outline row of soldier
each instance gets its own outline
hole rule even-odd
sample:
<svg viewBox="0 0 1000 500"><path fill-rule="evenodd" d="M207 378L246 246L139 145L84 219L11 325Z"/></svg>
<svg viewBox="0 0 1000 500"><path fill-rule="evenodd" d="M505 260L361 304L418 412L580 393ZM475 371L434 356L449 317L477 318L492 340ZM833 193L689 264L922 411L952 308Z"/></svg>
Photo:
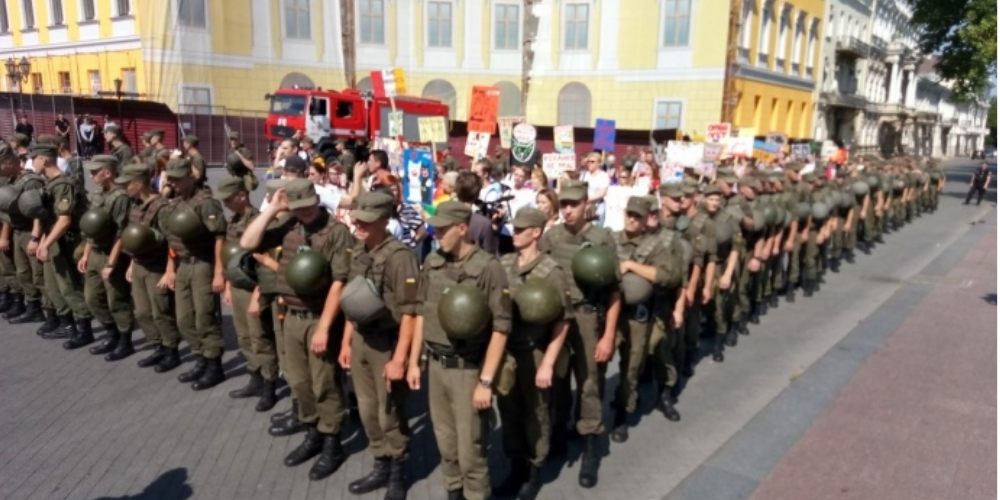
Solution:
<svg viewBox="0 0 1000 500"><path fill-rule="evenodd" d="M385 487L385 499L406 498L405 463L409 454L407 397L427 383L430 412L449 498L477 500L491 496L485 444L494 394L501 417L504 449L511 462L510 472L492 494L535 499L542 485L539 473L549 455L564 453L571 424L584 443L578 482L585 488L597 485L606 367L618 352L620 379L612 404L611 441L626 442L643 372L649 370L658 387L658 407L669 420L678 420L676 382L694 374L703 315L713 334L711 357L717 362L783 294L790 303L799 287L807 297L817 292L827 269L837 273L841 259L851 262L860 235L866 253L888 232L935 208L944 179L939 168L910 159L845 166L831 179L799 173L803 165L791 162L781 170L756 170L740 179L726 167L709 183L691 174L680 183L661 185L657 195L629 199L624 231L614 234L587 221L587 184L566 180L558 193L563 222L545 231L547 216L533 207L520 210L513 219L515 253L499 259L468 242L469 206L445 201L428 221L440 248L420 265L415 254L386 231L396 205L391 195L377 190L357 198L354 233L320 207L314 186L305 179L268 181L268 206L260 213L249 202L252 172L233 170L212 191L189 157L170 158L162 177L171 197L160 196L152 187L154 170L147 164L123 162L118 155L97 156L83 165L97 188L88 196L81 183L58 166L63 146L41 143L32 148L29 169L12 150L0 150L0 174L14 181L0 190L4 250L9 248L27 309L46 311L39 335L74 350L94 343L93 319L105 327L105 339L89 350L112 362L133 355L132 334L137 323L152 350L138 365L164 373L180 366L179 341L189 344L195 362L178 379L201 391L225 380L218 296L232 307L236 335L250 375L247 385L229 394L235 398L258 397L257 412L275 407L277 378L282 374L293 392L292 409L272 416L271 435L306 434L303 442L284 459L289 467L314 459L309 478L318 480L333 474L347 457L340 440L345 418L344 373L350 371L362 424L376 460L371 473L350 483L351 493L363 494ZM25 319L6 311L11 323L42 320L37 313Z"/></svg>

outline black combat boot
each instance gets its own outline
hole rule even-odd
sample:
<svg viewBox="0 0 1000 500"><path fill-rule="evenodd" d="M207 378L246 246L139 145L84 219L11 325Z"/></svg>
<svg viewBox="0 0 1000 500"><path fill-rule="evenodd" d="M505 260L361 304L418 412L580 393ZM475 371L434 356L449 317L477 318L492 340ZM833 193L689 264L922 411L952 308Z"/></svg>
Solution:
<svg viewBox="0 0 1000 500"><path fill-rule="evenodd" d="M832 273L839 273L840 271L840 259L838 258L833 258L835 259L831 259L829 264L829 268Z"/></svg>
<svg viewBox="0 0 1000 500"><path fill-rule="evenodd" d="M406 479L405 472L405 462L401 460L393 460L390 465L389 475L389 479L386 492L382 500L405 500L407 495Z"/></svg>
<svg viewBox="0 0 1000 500"><path fill-rule="evenodd" d="M763 297L761 301L757 303L757 308L758 318L766 315L769 309L767 299L766 297Z"/></svg>
<svg viewBox="0 0 1000 500"><path fill-rule="evenodd" d="M527 457L523 456L513 456L510 461L510 470L500 485L493 489L493 495L497 497L510 497L516 495L522 486L528 478L529 470L529 463Z"/></svg>
<svg viewBox="0 0 1000 500"><path fill-rule="evenodd" d="M760 318L760 313L758 304L755 302L753 302L750 307L750 311L747 317L748 322L752 324L759 324Z"/></svg>
<svg viewBox="0 0 1000 500"><path fill-rule="evenodd" d="M165 352L163 358L158 362L154 368L155 373L163 373L172 370L181 364L178 348L176 346L171 348L165 347Z"/></svg>
<svg viewBox="0 0 1000 500"><path fill-rule="evenodd" d="M844 259L847 263L854 264L855 262L854 252L851 250L846 250L844 254Z"/></svg>
<svg viewBox="0 0 1000 500"><path fill-rule="evenodd" d="M122 336L114 323L104 325L107 335L102 343L89 349L90 353L94 355L105 355L110 353L118 347Z"/></svg>
<svg viewBox="0 0 1000 500"><path fill-rule="evenodd" d="M4 313L0 313L0 317L4 319L10 320L22 314L26 311L24 296L18 293L12 293L12 301L10 306Z"/></svg>
<svg viewBox="0 0 1000 500"><path fill-rule="evenodd" d="M872 241L866 241L864 247L861 251L866 255L871 255L871 252L874 248L874 242Z"/></svg>
<svg viewBox="0 0 1000 500"><path fill-rule="evenodd" d="M788 303L794 303L795 301L795 288L789 288L785 295L786 301Z"/></svg>
<svg viewBox="0 0 1000 500"><path fill-rule="evenodd" d="M803 296L807 298L812 297L814 292L814 286L811 280L804 279L802 289L803 287Z"/></svg>
<svg viewBox="0 0 1000 500"><path fill-rule="evenodd" d="M282 422L291 416L297 416L298 412L298 405L297 400L293 397L290 408L288 410L276 413L270 416L270 424L277 424Z"/></svg>
<svg viewBox="0 0 1000 500"><path fill-rule="evenodd" d="M349 491L353 494L360 495L368 493L384 487L388 484L390 475L390 463L393 461L387 457L375 458L375 460L372 471L367 475L349 483Z"/></svg>
<svg viewBox="0 0 1000 500"><path fill-rule="evenodd" d="M259 400L255 407L255 411L260 412L266 412L271 410L277 403L276 384L276 380L265 380L262 387Z"/></svg>
<svg viewBox="0 0 1000 500"><path fill-rule="evenodd" d="M268 429L268 433L272 436L277 437L288 436L306 431L308 430L309 426L301 422L298 417L297 406L296 411L291 415L286 418L275 423Z"/></svg>
<svg viewBox="0 0 1000 500"><path fill-rule="evenodd" d="M623 443L627 441L629 437L629 432L627 420L628 413L621 409L616 409L613 422L613 427L610 436L611 440L617 443Z"/></svg>
<svg viewBox="0 0 1000 500"><path fill-rule="evenodd" d="M63 343L63 348L69 350L74 350L90 344L94 342L94 338L91 326L91 318L81 319L76 321L76 335L71 337L67 342Z"/></svg>
<svg viewBox="0 0 1000 500"><path fill-rule="evenodd" d="M712 356L713 361L719 363L724 362L724 343L725 335L716 335L714 341Z"/></svg>
<svg viewBox="0 0 1000 500"><path fill-rule="evenodd" d="M768 303L769 307L773 308L777 308L779 305L779 300L777 294L778 293L772 293L769 297L768 299Z"/></svg>
<svg viewBox="0 0 1000 500"><path fill-rule="evenodd" d="M134 354L135 350L132 343L132 336L131 332L121 332L119 343L113 351L105 356L105 361L111 362L118 361Z"/></svg>
<svg viewBox="0 0 1000 500"><path fill-rule="evenodd" d="M59 327L59 318L56 314L54 309L48 308L43 308L43 312L45 316L45 321L37 331L36 329L36 335L42 336L43 335L52 332Z"/></svg>
<svg viewBox="0 0 1000 500"><path fill-rule="evenodd" d="M247 385L239 389L229 392L229 397L235 399L241 399L260 396L264 381L262 376L259 370L249 372L249 379Z"/></svg>
<svg viewBox="0 0 1000 500"><path fill-rule="evenodd" d="M182 383L191 383L201 378L207 370L207 361L202 355L195 355L195 363L192 369L178 376L178 381Z"/></svg>
<svg viewBox="0 0 1000 500"><path fill-rule="evenodd" d="M528 474L528 478L519 491L516 498L518 500L536 500L542 486L541 473L541 468L531 464Z"/></svg>
<svg viewBox="0 0 1000 500"><path fill-rule="evenodd" d="M309 472L309 479L313 481L318 481L326 478L336 472L339 468L347 459L347 454L343 448L340 434L321 434L322 438L322 450Z"/></svg>
<svg viewBox="0 0 1000 500"><path fill-rule="evenodd" d="M747 313L742 313L737 323L737 327L736 328L738 333L742 335L749 335Z"/></svg>
<svg viewBox="0 0 1000 500"><path fill-rule="evenodd" d="M25 309L23 313L19 315L9 318L9 324L21 324L39 322L47 320L40 306L40 301L25 301Z"/></svg>
<svg viewBox="0 0 1000 500"><path fill-rule="evenodd" d="M50 332L45 332L40 336L44 339L49 340L69 338L76 334L76 328L72 314L65 314L67 315L58 316L58 326Z"/></svg>
<svg viewBox="0 0 1000 500"><path fill-rule="evenodd" d="M139 360L137 366L143 368L155 366L163 359L166 354L167 349L161 344L156 344L152 353L148 356Z"/></svg>
<svg viewBox="0 0 1000 500"><path fill-rule="evenodd" d="M0 313L4 313L9 310L13 303L13 295L8 291L0 292Z"/></svg>
<svg viewBox="0 0 1000 500"><path fill-rule="evenodd" d="M211 388L221 383L225 380L225 376L220 355L220 357L207 360L207 366L202 376L192 383L192 390L199 391Z"/></svg>
<svg viewBox="0 0 1000 500"><path fill-rule="evenodd" d="M679 421L681 417L679 413L674 406L674 399L671 393L671 388L667 387L661 389L658 399L657 407L669 421Z"/></svg>
<svg viewBox="0 0 1000 500"><path fill-rule="evenodd" d="M302 443L288 454L284 460L284 464L289 467L293 467L301 464L320 454L323 449L323 439L314 424L307 427L305 439Z"/></svg>
<svg viewBox="0 0 1000 500"><path fill-rule="evenodd" d="M725 341L725 345L731 347L735 347L738 342L738 326L734 323L730 323L730 324L724 337Z"/></svg>
<svg viewBox="0 0 1000 500"><path fill-rule="evenodd" d="M596 486L598 482L599 461L597 448L598 444L598 435L588 435L583 437L585 441L583 452L581 456L581 462L578 480L579 485L584 488L592 488Z"/></svg>

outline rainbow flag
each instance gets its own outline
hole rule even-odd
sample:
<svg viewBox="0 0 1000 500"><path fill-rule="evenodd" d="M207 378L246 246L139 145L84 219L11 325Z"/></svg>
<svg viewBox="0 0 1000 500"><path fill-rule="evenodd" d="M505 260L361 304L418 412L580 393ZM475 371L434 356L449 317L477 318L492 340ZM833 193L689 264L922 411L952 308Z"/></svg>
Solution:
<svg viewBox="0 0 1000 500"><path fill-rule="evenodd" d="M450 198L444 191L442 187L439 184L435 189L435 194L431 204L423 204L424 209L428 214L432 215L436 215L436 207L442 203L449 200Z"/></svg>

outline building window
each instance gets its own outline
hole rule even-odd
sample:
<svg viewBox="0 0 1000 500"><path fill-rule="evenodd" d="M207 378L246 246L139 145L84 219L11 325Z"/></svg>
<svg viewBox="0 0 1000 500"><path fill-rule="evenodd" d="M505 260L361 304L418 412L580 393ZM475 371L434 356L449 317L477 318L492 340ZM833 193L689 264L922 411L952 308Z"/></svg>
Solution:
<svg viewBox="0 0 1000 500"><path fill-rule="evenodd" d="M793 72L798 73L798 66L801 61L801 56L804 27L804 18L800 16L797 20L795 28L795 35L794 33L792 60L793 68Z"/></svg>
<svg viewBox="0 0 1000 500"><path fill-rule="evenodd" d="M126 68L122 70L122 79L123 83L122 88L123 92L131 94L138 94L137 79L137 75L134 68ZM133 99L136 96L134 95L125 98Z"/></svg>
<svg viewBox="0 0 1000 500"><path fill-rule="evenodd" d="M9 20L6 0L0 0L0 33L9 33L10 29L10 25Z"/></svg>
<svg viewBox="0 0 1000 500"><path fill-rule="evenodd" d="M190 28L207 28L206 0L179 0L178 13L178 23L182 26Z"/></svg>
<svg viewBox="0 0 1000 500"><path fill-rule="evenodd" d="M310 15L309 0L284 0L285 32L287 38L311 40L310 23Z"/></svg>
<svg viewBox="0 0 1000 500"><path fill-rule="evenodd" d="M809 40L807 45L806 62L806 72L808 77L812 78L814 74L814 70L816 54L815 46L818 35L818 20L814 19L810 27Z"/></svg>
<svg viewBox="0 0 1000 500"><path fill-rule="evenodd" d="M210 114L212 109L211 102L211 89L203 87L184 86L182 89L180 108L181 113L196 114Z"/></svg>
<svg viewBox="0 0 1000 500"><path fill-rule="evenodd" d="M31 76L32 85L32 89L34 93L44 93L43 77L41 73L32 73Z"/></svg>
<svg viewBox="0 0 1000 500"><path fill-rule="evenodd" d="M452 46L452 5L450 1L430 1L427 6L428 12L428 46L435 47L448 48Z"/></svg>
<svg viewBox="0 0 1000 500"><path fill-rule="evenodd" d="M589 5L577 3L578 4L567 4L565 12L565 24L564 47L567 50L586 50L588 45Z"/></svg>
<svg viewBox="0 0 1000 500"><path fill-rule="evenodd" d="M691 0L665 0L664 7L664 21L662 47L678 47L687 46L689 42L690 16Z"/></svg>
<svg viewBox="0 0 1000 500"><path fill-rule="evenodd" d="M52 26L60 26L64 24L64 16L63 9L62 0L50 0L50 18Z"/></svg>
<svg viewBox="0 0 1000 500"><path fill-rule="evenodd" d="M376 44L380 45L385 43L384 28L384 20L385 22L383 0L360 0L360 23L361 43Z"/></svg>
<svg viewBox="0 0 1000 500"><path fill-rule="evenodd" d="M456 90L452 84L445 80L439 79L435 79L427 83L423 89L421 95L424 98L435 99L448 106L449 110L449 119L455 119L456 115L457 101L457 95Z"/></svg>
<svg viewBox="0 0 1000 500"><path fill-rule="evenodd" d="M769 62L770 31L772 22L773 12L773 0L765 0L761 15L760 37L758 43L758 66L767 67Z"/></svg>
<svg viewBox="0 0 1000 500"><path fill-rule="evenodd" d="M743 2L743 9L741 30L740 37L739 60L744 63L749 62L749 55L752 44L752 28L754 12L754 1L748 0Z"/></svg>
<svg viewBox="0 0 1000 500"><path fill-rule="evenodd" d="M791 6L786 4L782 10L779 22L778 47L777 45L776 58L779 60L778 65L783 66L783 62L786 56L787 33L790 22L789 20L791 15Z"/></svg>
<svg viewBox="0 0 1000 500"><path fill-rule="evenodd" d="M519 43L519 33L520 29L519 16L519 6L511 4L498 4L495 8L495 49L516 50L520 48Z"/></svg>
<svg viewBox="0 0 1000 500"><path fill-rule="evenodd" d="M72 92L72 84L70 72L62 71L58 73L59 90L58 88L59 92L68 94Z"/></svg>
<svg viewBox="0 0 1000 500"><path fill-rule="evenodd" d="M91 21L96 19L96 12L95 7L94 0L81 0L82 5L83 21Z"/></svg>
<svg viewBox="0 0 1000 500"><path fill-rule="evenodd" d="M129 16L131 13L130 4L130 0L116 0L117 16L120 17Z"/></svg>
<svg viewBox="0 0 1000 500"><path fill-rule="evenodd" d="M90 85L91 93L96 94L102 90L100 74L99 70L89 70L87 73Z"/></svg>
<svg viewBox="0 0 1000 500"><path fill-rule="evenodd" d="M557 107L557 123L561 125L572 125L575 127L587 128L592 126L591 117L591 95L586 86L580 83L573 82L566 85L562 88L558 96Z"/></svg>
<svg viewBox="0 0 1000 500"><path fill-rule="evenodd" d="M683 107L682 102L676 101L657 101L655 107L655 130L673 130L681 128Z"/></svg>
<svg viewBox="0 0 1000 500"><path fill-rule="evenodd" d="M500 94L498 116L519 116L523 114L521 111L521 102L522 98L520 90L515 84L508 81L501 81L494 84L494 86L500 89Z"/></svg>
<svg viewBox="0 0 1000 500"><path fill-rule="evenodd" d="M32 0L22 0L22 9L24 21L24 29L35 29L35 20Z"/></svg>

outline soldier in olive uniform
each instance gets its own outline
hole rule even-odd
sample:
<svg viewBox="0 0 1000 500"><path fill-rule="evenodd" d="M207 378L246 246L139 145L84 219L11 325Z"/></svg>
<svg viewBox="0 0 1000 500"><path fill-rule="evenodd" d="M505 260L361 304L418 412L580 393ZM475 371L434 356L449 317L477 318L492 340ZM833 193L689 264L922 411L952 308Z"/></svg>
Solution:
<svg viewBox="0 0 1000 500"><path fill-rule="evenodd" d="M27 217L15 209L2 214L5 224L4 233L0 238L5 241L12 254L16 276L12 285L13 303L2 315L12 324L20 324L45 320L39 332L53 331L58 325L58 321L44 292L44 275L42 262L38 261L34 254L41 235L41 222ZM5 178L10 178L17 193L44 190L45 178L31 169L23 169L18 159L10 148L0 148L0 174Z"/></svg>
<svg viewBox="0 0 1000 500"><path fill-rule="evenodd" d="M356 161L354 154L347 147L347 141L344 139L336 139L335 146L338 155L338 159L349 180L354 178L354 169Z"/></svg>
<svg viewBox="0 0 1000 500"><path fill-rule="evenodd" d="M220 383L226 379L222 368L223 340L218 316L219 306L217 294L224 290L225 282L220 255L226 232L226 224L223 208L207 188L198 188L191 162L185 158L176 158L168 163L166 171L167 184L176 195L166 210L167 239L176 272L165 276L175 293L175 309L180 333L190 346L196 360L194 367L177 378L183 383L192 383L193 390L204 390Z"/></svg>
<svg viewBox="0 0 1000 500"><path fill-rule="evenodd" d="M246 361L250 379L245 387L230 392L229 397L236 399L260 397L255 410L259 412L269 411L276 404L277 398L275 391L278 372L277 352L275 346L275 334L270 316L266 313L262 315L261 311L270 310L270 297L262 297L256 284L250 289L243 288L227 280L223 301L232 307L234 327L241 352ZM216 188L215 198L234 214L227 225L226 244L238 247L239 241L250 222L261 213L250 204L249 193L243 179L236 177L221 179ZM264 267L263 272L269 272L265 266L256 266L256 270ZM237 257L229 255L230 260ZM256 310L256 315L250 313Z"/></svg>
<svg viewBox="0 0 1000 500"><path fill-rule="evenodd" d="M682 188L684 195L681 206L682 214L677 221L677 225L693 248L691 269L685 294L686 307L685 312L683 346L685 354L685 362L682 369L685 376L693 376L693 366L697 362L702 308L711 302L718 258L717 254L716 231L714 224L706 212L700 209L696 201L698 191L697 184L683 183Z"/></svg>
<svg viewBox="0 0 1000 500"><path fill-rule="evenodd" d="M319 206L319 199L312 183L305 179L293 179L276 192L270 204L247 228L240 241L241 248L254 252L264 252L281 246L277 288L286 307L282 328L285 362L285 377L298 403L299 421L308 427L305 440L284 459L285 466L296 466L318 455L309 473L310 480L320 480L334 473L347 458L340 439L346 412L342 383L342 370L336 361L341 343L344 320L340 312L341 292L349 274L349 261L355 240L346 226ZM304 258L318 258L323 267L301 266L289 269L300 252ZM298 293L292 286L292 282L300 284L307 281L310 286ZM272 224L279 213L290 210L294 214Z"/></svg>
<svg viewBox="0 0 1000 500"><path fill-rule="evenodd" d="M574 308L574 320L568 338L572 356L571 364L578 391L578 419L575 428L585 441L578 482L582 487L591 488L597 484L599 464L597 452L597 441L604 432L603 415L603 393L607 364L614 355L617 326L622 305L620 291L617 285L603 290L583 290L574 279L569 281ZM572 259L584 244L605 246L612 255L614 268L620 282L620 268L617 259L617 245L611 232L590 223L585 216L587 208L587 183L570 180L562 183L559 194L560 208L564 221L545 232L540 245L541 250L548 254L565 269L572 269ZM555 393L556 418L553 437L553 447L564 445L566 428L569 418L568 392L569 380L559 380Z"/></svg>
<svg viewBox="0 0 1000 500"><path fill-rule="evenodd" d="M526 207L519 210L512 221L513 230L513 244L517 252L503 256L502 261L513 297L517 297L518 289L528 280L540 280L549 284L561 300L562 312L548 324L535 324L524 321L516 309L513 315L513 325L506 346L514 361L514 384L509 394L498 396L498 405L502 423L504 450L511 461L511 472L494 491L495 496L516 496L520 500L534 500L542 486L540 472L549 454L551 426L551 386L558 370L565 377L569 360L564 346L573 316L568 277L556 261L539 250L538 245L546 226L547 215L539 209Z"/></svg>
<svg viewBox="0 0 1000 500"><path fill-rule="evenodd" d="M800 241L805 247L802 255L803 261L802 266L804 270L802 280L803 295L810 298L815 291L819 277L819 265L820 251L819 246L820 230L826 221L815 219L811 214L807 219ZM826 203L823 193L815 186L817 179L814 172L802 175L802 182L808 185L810 205L815 208L818 203Z"/></svg>
<svg viewBox="0 0 1000 500"><path fill-rule="evenodd" d="M724 344L735 345L736 331L731 321L735 304L734 286L738 277L739 245L740 235L739 220L722 207L722 191L717 185L708 185L703 191L705 209L717 231L717 235L728 236L728 238L717 238L717 253L721 263L716 268L711 312L712 324L715 329L715 336L712 355L715 362L724 362Z"/></svg>
<svg viewBox="0 0 1000 500"><path fill-rule="evenodd" d="M169 371L180 365L178 346L180 338L173 312L172 295L164 277L167 273L174 274L173 261L168 258L168 251L165 239L165 221L161 214L169 201L153 191L150 182L151 171L143 165L133 164L124 167L114 182L123 187L133 202L129 215L129 225L144 226L150 230L151 240L142 242L142 247L132 251L127 248L126 240L130 235L122 234L122 246L132 257L125 277L132 285L135 321L142 330L153 351L150 355L138 361L138 367L153 367L158 374Z"/></svg>
<svg viewBox="0 0 1000 500"><path fill-rule="evenodd" d="M612 405L615 410L613 427L609 437L619 444L628 440L628 416L635 412L637 406L639 377L643 370L648 351L649 338L652 325L653 294L646 298L632 297L626 291L618 324L617 348L619 356L619 382ZM667 250L656 236L647 233L647 220L649 213L655 211L653 201L643 196L632 196L626 201L624 230L614 235L621 275L633 274L657 288L667 285L670 264Z"/></svg>
<svg viewBox="0 0 1000 500"><path fill-rule="evenodd" d="M12 247L13 231L9 221L5 217L0 222L0 317L6 318L14 315L7 312L16 305L14 312L18 315L23 314L25 306L23 297L17 277ZM5 186L13 183L13 173L0 174L0 186ZM4 145L1 149L8 152L12 151L9 146ZM17 162L20 168L20 163L15 155L11 154L13 161Z"/></svg>
<svg viewBox="0 0 1000 500"><path fill-rule="evenodd" d="M120 165L125 165L131 163L134 155L133 150L125 138L123 130L115 124L104 129L105 140L111 150L110 155L116 157Z"/></svg>
<svg viewBox="0 0 1000 500"><path fill-rule="evenodd" d="M785 243L785 250L788 254L787 281L785 296L787 302L792 304L795 300L795 291L801 279L801 261L803 225L798 213L798 204L808 202L808 192L802 182L800 173L804 165L796 160L786 164L785 173L789 183L785 190L791 194L789 203L787 208L794 217L789 228Z"/></svg>
<svg viewBox="0 0 1000 500"><path fill-rule="evenodd" d="M456 200L441 203L427 223L433 227L439 250L427 257L420 279L418 295L417 325L413 341L414 346L426 345L429 357L428 378L430 416L441 457L442 473L449 499L482 500L490 496L490 476L485 450L494 384L503 355L511 323L511 300L505 271L497 258L485 252L467 239L472 209ZM438 307L444 300L444 293L457 285L474 286L485 296L490 315L481 332L468 339L453 340L446 331L446 319L438 316ZM411 390L419 390L421 381L420 349L411 349L407 379Z"/></svg>
<svg viewBox="0 0 1000 500"><path fill-rule="evenodd" d="M388 221L394 215L395 203L391 195L380 191L360 194L354 215L355 235L359 240L350 253L350 280L365 281L374 285L384 304L380 312L366 317L353 316L348 306L348 299L363 300L356 297L345 297L342 301L347 320L339 356L340 365L345 369L350 369L357 398L360 419L369 441L369 447L375 458L374 468L369 474L349 484L350 493L361 495L386 486L385 500L402 500L406 498L405 463L409 454L410 430L405 412L409 388L405 380L405 370L408 364L417 314L419 266L414 252L387 232ZM364 285L364 292L371 290Z"/></svg>
<svg viewBox="0 0 1000 500"><path fill-rule="evenodd" d="M254 155L241 141L241 135L235 131L229 132L229 142L230 154L235 156L234 161L230 162L227 158L226 168L230 175L236 177L241 178L244 182L245 189L249 192L254 191L259 186L259 182L254 173Z"/></svg>
<svg viewBox="0 0 1000 500"><path fill-rule="evenodd" d="M106 355L106 361L117 361L134 353L131 338L134 322L131 300L131 288L125 276L131 260L122 251L120 237L127 223L132 202L124 190L114 182L119 169L119 159L112 155L96 155L85 165L98 189L91 194L90 210L81 225L86 241L82 255L77 263L77 268L84 276L84 297L91 314L104 326L107 336L101 344L90 349L93 355ZM94 341L81 335L68 343L67 348L77 348Z"/></svg>
<svg viewBox="0 0 1000 500"><path fill-rule="evenodd" d="M93 338L91 327L92 317L84 299L82 277L78 271L74 254L82 239L79 233L79 222L89 203L85 192L75 179L61 171L56 163L57 147L47 144L39 144L32 149L33 165L36 172L41 172L47 178L46 189L48 201L42 222L44 235L38 245L35 256L43 263L46 292L59 319L59 327L41 336L46 339L58 339L80 337Z"/></svg>
<svg viewBox="0 0 1000 500"><path fill-rule="evenodd" d="M193 177L200 183L205 181L206 175L206 163L198 148L199 144L199 137L190 134L185 136L182 141L183 157L187 159L191 165L192 173Z"/></svg>

